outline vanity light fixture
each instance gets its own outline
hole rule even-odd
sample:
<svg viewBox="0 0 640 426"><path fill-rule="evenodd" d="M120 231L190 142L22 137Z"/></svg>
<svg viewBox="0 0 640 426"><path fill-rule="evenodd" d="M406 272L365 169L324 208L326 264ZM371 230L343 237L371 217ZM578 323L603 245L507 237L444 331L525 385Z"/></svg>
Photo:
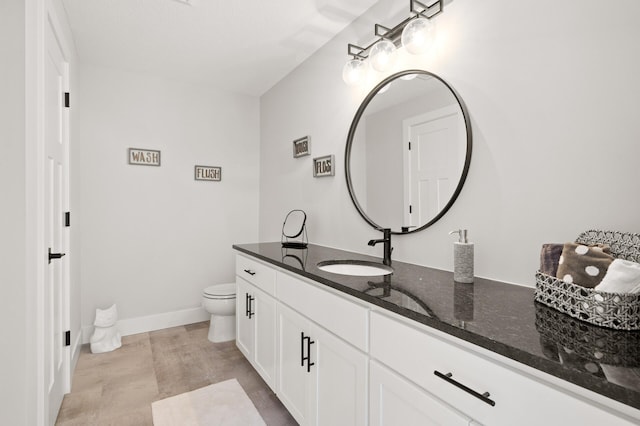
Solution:
<svg viewBox="0 0 640 426"><path fill-rule="evenodd" d="M343 79L347 84L352 85L359 83L366 71L368 61L374 70L381 72L387 71L393 64L395 59L397 46L401 43L407 51L413 54L420 54L426 52L430 46L432 37L430 19L442 12L443 8L443 0L432 0L427 5L417 0L410 0L410 10L411 16L393 27L389 28L375 23L374 32L377 39L364 48L349 42L348 47L348 55L352 57L345 65L343 69Z"/></svg>

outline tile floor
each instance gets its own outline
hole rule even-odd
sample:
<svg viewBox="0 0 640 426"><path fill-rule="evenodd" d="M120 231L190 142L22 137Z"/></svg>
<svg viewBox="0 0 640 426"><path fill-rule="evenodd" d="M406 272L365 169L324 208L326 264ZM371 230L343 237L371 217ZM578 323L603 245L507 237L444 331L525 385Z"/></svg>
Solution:
<svg viewBox="0 0 640 426"><path fill-rule="evenodd" d="M214 344L207 340L208 322L194 324L123 337L123 346L112 352L101 354L92 354L88 345L83 346L73 378L71 393L64 397L56 425L135 426L152 425L151 402L233 378L236 378L268 425L293 425L297 424L274 394L236 347L234 341Z"/></svg>

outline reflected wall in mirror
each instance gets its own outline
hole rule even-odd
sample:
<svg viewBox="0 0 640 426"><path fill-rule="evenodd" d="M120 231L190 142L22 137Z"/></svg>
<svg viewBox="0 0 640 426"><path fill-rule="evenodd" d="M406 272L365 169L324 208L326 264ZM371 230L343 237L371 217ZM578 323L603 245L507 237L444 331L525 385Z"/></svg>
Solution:
<svg viewBox="0 0 640 426"><path fill-rule="evenodd" d="M413 232L426 228L443 216L454 202L461 190L468 172L472 147L471 127L468 114L462 101L452 88L437 75L422 70L408 70L390 76L375 87L360 106L351 125L346 145L345 160L346 178L350 195L361 216L375 228L391 228L394 234Z"/></svg>

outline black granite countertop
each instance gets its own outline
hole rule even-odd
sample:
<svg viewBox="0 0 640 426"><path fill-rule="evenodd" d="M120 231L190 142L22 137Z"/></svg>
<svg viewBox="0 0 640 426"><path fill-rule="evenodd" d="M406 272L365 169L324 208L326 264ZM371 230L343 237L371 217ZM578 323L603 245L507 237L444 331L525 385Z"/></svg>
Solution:
<svg viewBox="0 0 640 426"><path fill-rule="evenodd" d="M380 262L380 258L310 244L307 249L284 249L279 242L233 245L236 250L295 273L459 338L630 406L640 409L640 332L617 331L591 325L534 302L534 289L485 279L477 278L473 284L455 283L451 272L395 261L392 265L394 273L385 277L358 277L334 274L320 270L316 265L320 261L353 259Z"/></svg>

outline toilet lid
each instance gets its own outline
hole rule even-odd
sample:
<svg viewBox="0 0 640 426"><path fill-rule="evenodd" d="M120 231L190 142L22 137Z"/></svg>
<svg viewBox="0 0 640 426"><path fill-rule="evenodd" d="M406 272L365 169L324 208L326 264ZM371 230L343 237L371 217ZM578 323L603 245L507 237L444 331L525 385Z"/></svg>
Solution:
<svg viewBox="0 0 640 426"><path fill-rule="evenodd" d="M235 296L236 292L236 283L228 283L226 284L218 284L210 286L204 289L203 294L206 296L224 296L228 297L231 296Z"/></svg>

